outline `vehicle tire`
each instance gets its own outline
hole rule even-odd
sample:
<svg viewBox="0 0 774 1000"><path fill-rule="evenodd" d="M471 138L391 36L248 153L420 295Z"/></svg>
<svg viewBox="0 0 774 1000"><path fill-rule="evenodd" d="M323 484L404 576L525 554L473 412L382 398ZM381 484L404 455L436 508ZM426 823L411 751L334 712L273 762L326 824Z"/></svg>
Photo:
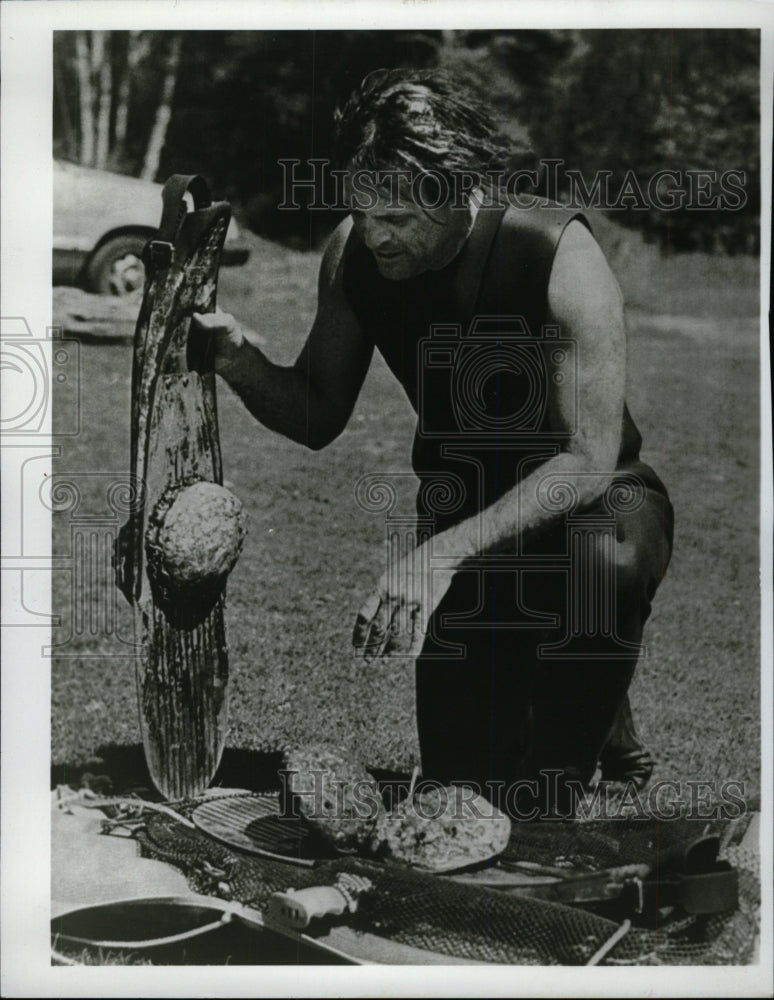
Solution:
<svg viewBox="0 0 774 1000"><path fill-rule="evenodd" d="M85 274L86 290L100 294L118 296L126 296L143 287L144 283L144 267L142 261L142 251L149 237L138 234L127 233L110 238L96 250L87 264Z"/></svg>

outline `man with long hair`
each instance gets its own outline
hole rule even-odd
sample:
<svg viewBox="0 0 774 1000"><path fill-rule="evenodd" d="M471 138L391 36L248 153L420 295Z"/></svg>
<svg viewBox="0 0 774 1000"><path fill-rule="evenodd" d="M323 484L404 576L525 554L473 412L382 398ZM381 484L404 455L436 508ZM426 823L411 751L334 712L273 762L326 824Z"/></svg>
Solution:
<svg viewBox="0 0 774 1000"><path fill-rule="evenodd" d="M216 367L262 424L310 448L320 449L340 434L351 414L376 348L403 387L418 417L411 461L419 481L417 544L389 566L357 616L353 642L366 659L399 654L416 656L417 721L424 778L475 785L514 814L521 814L517 786L550 809L571 810L573 790L587 788L600 761L604 778L645 784L653 767L632 726L627 692L641 647L642 628L671 553L672 510L662 481L639 458L641 438L624 402L625 333L621 292L583 215L537 199L514 195L506 176L511 151L486 110L445 76L426 71L380 70L369 75L336 116L336 153L350 214L335 230L322 257L315 322L295 365L280 368L246 340L234 319L224 312L196 319L216 340Z"/></svg>

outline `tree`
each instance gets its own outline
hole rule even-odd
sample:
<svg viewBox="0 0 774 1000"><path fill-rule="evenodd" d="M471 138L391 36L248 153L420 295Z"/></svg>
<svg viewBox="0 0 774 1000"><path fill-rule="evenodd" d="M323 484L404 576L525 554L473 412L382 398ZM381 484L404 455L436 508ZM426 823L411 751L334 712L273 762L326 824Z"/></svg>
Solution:
<svg viewBox="0 0 774 1000"><path fill-rule="evenodd" d="M757 252L760 238L758 222L760 210L759 109L758 33L754 31L721 32L708 30L693 32L690 47L678 43L675 54L681 84L663 97L653 123L654 144L651 170L659 163L678 163L683 171L694 173L681 188L693 202L692 207L668 213L653 213L648 225L670 249L739 252ZM731 170L744 181L729 202L727 186ZM727 206L719 210L701 207L701 201Z"/></svg>
<svg viewBox="0 0 774 1000"><path fill-rule="evenodd" d="M89 48L88 33L83 31L76 31L75 36L76 64L78 79L78 87L80 118L80 163L91 167L94 163L94 117L93 113L94 97L92 82L91 63Z"/></svg>
<svg viewBox="0 0 774 1000"><path fill-rule="evenodd" d="M140 176L145 180L154 180L158 171L160 159L172 113L172 105L180 60L182 40L180 33L174 33L171 37L165 61L163 82L160 100L156 112Z"/></svg>
<svg viewBox="0 0 774 1000"><path fill-rule="evenodd" d="M127 140L130 102L133 81L138 71L139 64L148 56L150 45L150 38L148 33L133 30L128 32L126 55L119 77L119 84L117 89L112 157L113 166L119 165L127 159L126 144Z"/></svg>
<svg viewBox="0 0 774 1000"><path fill-rule="evenodd" d="M95 126L95 138L94 165L101 170L107 166L109 148L110 116L112 97L112 78L111 63L106 44L109 43L109 33L100 31L92 32L91 68L92 77L98 79L98 108Z"/></svg>
<svg viewBox="0 0 774 1000"><path fill-rule="evenodd" d="M576 32L574 47L543 82L544 100L529 123L542 156L558 157L585 176L587 187L600 171L610 171L610 189L615 197L627 176L644 191L657 172L669 167L682 176L683 206L665 210L650 203L614 211L616 220L639 228L669 251L698 249L755 250L758 242L759 186L758 32L744 30L613 30ZM698 210L688 171L701 170L720 175L735 168L745 171L747 202L738 211Z"/></svg>
<svg viewBox="0 0 774 1000"><path fill-rule="evenodd" d="M155 180L170 121L182 46L180 33L76 31L56 33L54 41L54 83L56 94L55 149L86 166L122 170Z"/></svg>
<svg viewBox="0 0 774 1000"><path fill-rule="evenodd" d="M78 143L76 129L71 111L69 89L67 85L67 65L63 47L55 42L53 57L54 89L55 105L58 112L55 116L54 133L55 149L58 139L64 149L65 154L68 159L73 161L77 159L78 153Z"/></svg>

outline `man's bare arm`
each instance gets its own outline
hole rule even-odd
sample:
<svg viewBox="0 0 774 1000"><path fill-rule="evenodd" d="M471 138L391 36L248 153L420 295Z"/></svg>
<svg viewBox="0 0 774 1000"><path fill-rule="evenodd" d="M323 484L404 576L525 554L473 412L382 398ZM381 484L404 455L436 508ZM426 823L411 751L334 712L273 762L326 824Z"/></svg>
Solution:
<svg viewBox="0 0 774 1000"><path fill-rule="evenodd" d="M364 337L343 292L343 252L350 226L347 219L332 235L322 260L319 277L317 313L309 336L295 364L288 367L273 364L261 350L243 338L233 317L220 313L197 317L197 326L216 337L216 370L234 389L254 416L268 428L312 449L322 448L338 436L348 421L368 369L373 349Z"/></svg>
<svg viewBox="0 0 774 1000"><path fill-rule="evenodd" d="M597 242L579 221L569 224L558 245L548 289L548 321L560 328L563 339L573 341L576 360L576 378L554 382L550 350L546 350L549 418L552 429L565 439L563 450L540 466L495 503L476 516L435 537L433 549L436 554L446 553L464 558L512 544L517 535L550 525L565 515L540 498L548 481L569 483L581 506L600 497L612 478L619 452L625 384L626 350L622 295Z"/></svg>

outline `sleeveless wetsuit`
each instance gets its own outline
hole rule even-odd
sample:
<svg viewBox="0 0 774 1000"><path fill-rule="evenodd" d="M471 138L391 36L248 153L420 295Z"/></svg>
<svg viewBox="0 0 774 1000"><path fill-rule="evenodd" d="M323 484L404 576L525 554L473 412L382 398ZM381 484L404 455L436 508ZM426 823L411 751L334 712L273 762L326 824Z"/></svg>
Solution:
<svg viewBox="0 0 774 1000"><path fill-rule="evenodd" d="M370 251L352 231L345 248L343 289L365 335L371 338L405 391L418 417L411 462L419 481L416 512L431 534L485 509L563 447L565 441L549 426L546 387L550 376L573 378L574 348L559 330L545 329L548 281L556 248L567 223L582 216L546 202L534 208L481 208L464 249L444 268L399 281L383 278ZM639 459L641 436L625 407L617 469L625 492L633 485L647 501L615 515L618 542L627 537L636 551L635 600L624 600L626 614L619 607L613 645L600 651L601 668L591 647L579 653L584 671L572 673L561 659L546 674L539 646L557 632L540 626L547 616L566 616L567 537L564 525L533 544L532 555L556 556L548 570L460 571L435 616L417 668L417 711L424 776L447 781L515 781L551 765L589 778L616 710L626 692L636 661L635 648L671 549L671 509L664 486L653 470ZM589 721L571 724L568 716L584 709ZM557 368L546 371L547 343Z"/></svg>

